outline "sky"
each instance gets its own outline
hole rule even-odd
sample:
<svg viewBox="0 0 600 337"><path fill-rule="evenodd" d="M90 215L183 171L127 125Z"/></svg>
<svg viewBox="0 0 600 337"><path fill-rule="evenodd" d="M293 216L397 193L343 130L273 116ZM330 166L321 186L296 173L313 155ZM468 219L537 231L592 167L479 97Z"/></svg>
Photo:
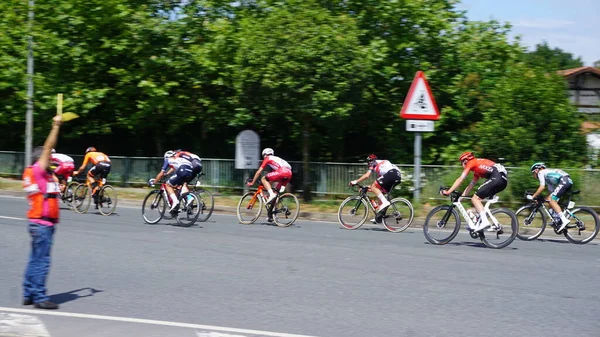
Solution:
<svg viewBox="0 0 600 337"><path fill-rule="evenodd" d="M492 19L502 22L509 22L513 25L512 36L520 35L522 44L531 48L545 40L551 48L557 47L582 59L585 66L592 66L594 62L600 60L600 0L463 0L457 7L467 11L467 17L473 21L488 21Z"/></svg>

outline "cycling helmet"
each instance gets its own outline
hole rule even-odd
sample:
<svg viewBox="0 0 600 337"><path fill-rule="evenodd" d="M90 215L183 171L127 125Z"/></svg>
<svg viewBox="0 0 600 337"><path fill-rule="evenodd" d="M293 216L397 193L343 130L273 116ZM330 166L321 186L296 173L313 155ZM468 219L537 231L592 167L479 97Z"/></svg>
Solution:
<svg viewBox="0 0 600 337"><path fill-rule="evenodd" d="M164 159L169 158L175 155L177 153L173 152L175 151L169 150L164 153L164 158L166 158Z"/></svg>
<svg viewBox="0 0 600 337"><path fill-rule="evenodd" d="M95 147L91 146L93 147L88 147L85 152L87 153L90 152L95 152L97 151Z"/></svg>
<svg viewBox="0 0 600 337"><path fill-rule="evenodd" d="M56 153L56 149L55 151L54 147L51 151L51 153Z"/></svg>
<svg viewBox="0 0 600 337"><path fill-rule="evenodd" d="M377 160L377 156L374 154L370 154L366 159L367 163L369 164L375 160Z"/></svg>
<svg viewBox="0 0 600 337"><path fill-rule="evenodd" d="M262 156L270 155L274 155L274 150L271 148L265 148L262 152Z"/></svg>
<svg viewBox="0 0 600 337"><path fill-rule="evenodd" d="M475 158L472 152L464 152L464 153L460 155L459 160L461 163L466 160L467 161L469 161Z"/></svg>
<svg viewBox="0 0 600 337"><path fill-rule="evenodd" d="M540 162L536 162L538 163L534 163L531 167L530 170L532 173L537 169L541 169L546 168L546 167L545 163Z"/></svg>

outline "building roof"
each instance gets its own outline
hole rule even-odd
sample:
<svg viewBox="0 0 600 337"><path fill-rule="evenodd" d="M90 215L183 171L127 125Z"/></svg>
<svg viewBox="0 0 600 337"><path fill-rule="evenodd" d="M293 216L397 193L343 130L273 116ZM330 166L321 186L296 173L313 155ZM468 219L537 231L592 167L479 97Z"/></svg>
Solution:
<svg viewBox="0 0 600 337"><path fill-rule="evenodd" d="M600 129L600 122L586 121L581 124L581 131L585 134L596 131Z"/></svg>
<svg viewBox="0 0 600 337"><path fill-rule="evenodd" d="M594 67L588 66L583 66L585 67L581 67L563 70L559 70L558 73L559 74L566 77L577 75L584 73L590 72L599 76L600 76L600 69Z"/></svg>

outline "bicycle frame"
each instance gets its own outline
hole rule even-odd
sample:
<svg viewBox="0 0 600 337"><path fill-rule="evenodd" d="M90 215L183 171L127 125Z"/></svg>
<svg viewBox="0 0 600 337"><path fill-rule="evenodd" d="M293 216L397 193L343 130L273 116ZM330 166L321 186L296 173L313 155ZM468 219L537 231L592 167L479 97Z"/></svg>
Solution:
<svg viewBox="0 0 600 337"><path fill-rule="evenodd" d="M465 208L462 204L462 200L465 199L469 200L473 197L463 197L461 192L453 191L450 196L452 204L444 216L443 221L445 224L449 219L451 215L454 208L458 209L460 214L467 223L472 232L478 232L492 225L499 226L499 222L493 215L490 210L490 205L499 202L499 197L495 196L490 199L484 199L485 202L484 207L485 216L492 220L488 225L481 225L483 224L476 225L473 221L469 216ZM441 188L440 191L444 189L445 188Z"/></svg>
<svg viewBox="0 0 600 337"><path fill-rule="evenodd" d="M490 210L490 205L499 202L499 196L495 196L491 199L483 199L486 200L484 207L485 216L489 218L492 222L488 225L481 225L477 226L469 216L465 208L462 204L462 199L466 199L469 200L473 197L460 197L452 203L459 211L462 216L466 221L469 227L472 230L476 232L480 231L492 225L498 226L499 224L498 220L493 216Z"/></svg>
<svg viewBox="0 0 600 337"><path fill-rule="evenodd" d="M550 220L550 223L554 228L557 224L555 219L548 209L552 209L546 205L548 201L540 197L536 206L531 213L526 219L530 221L536 213L542 209ZM565 213L565 217L569 219L573 218L579 220L570 210L575 207L575 203L572 201L572 197L576 194L570 193L566 207L564 207L559 204L561 211ZM572 228L577 225L568 225L567 228Z"/></svg>
<svg viewBox="0 0 600 337"><path fill-rule="evenodd" d="M365 200L369 206L372 211L377 215L378 209L374 208L367 194L370 190L370 186L364 186L357 184L356 186L360 187L359 188L359 196L362 198L358 201L360 204L360 200ZM386 193L385 198L389 200L388 195Z"/></svg>
<svg viewBox="0 0 600 337"><path fill-rule="evenodd" d="M260 181L257 189L254 193L253 197L250 200L246 208L248 209L252 209L257 201L259 196L260 196L264 204L266 209L269 210L267 206L267 198L263 195L264 187ZM276 203L278 198L279 198L279 193L274 200L272 202Z"/></svg>

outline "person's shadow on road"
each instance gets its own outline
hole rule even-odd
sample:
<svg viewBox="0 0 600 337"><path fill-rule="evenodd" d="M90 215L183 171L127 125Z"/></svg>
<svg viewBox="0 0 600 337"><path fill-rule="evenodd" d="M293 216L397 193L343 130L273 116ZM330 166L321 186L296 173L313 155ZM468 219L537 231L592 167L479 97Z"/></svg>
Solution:
<svg viewBox="0 0 600 337"><path fill-rule="evenodd" d="M97 293L103 292L103 290L99 290L88 287L78 289L67 292L56 294L50 296L50 301L51 301L57 304L60 304L79 299L79 298L88 297L92 296Z"/></svg>

